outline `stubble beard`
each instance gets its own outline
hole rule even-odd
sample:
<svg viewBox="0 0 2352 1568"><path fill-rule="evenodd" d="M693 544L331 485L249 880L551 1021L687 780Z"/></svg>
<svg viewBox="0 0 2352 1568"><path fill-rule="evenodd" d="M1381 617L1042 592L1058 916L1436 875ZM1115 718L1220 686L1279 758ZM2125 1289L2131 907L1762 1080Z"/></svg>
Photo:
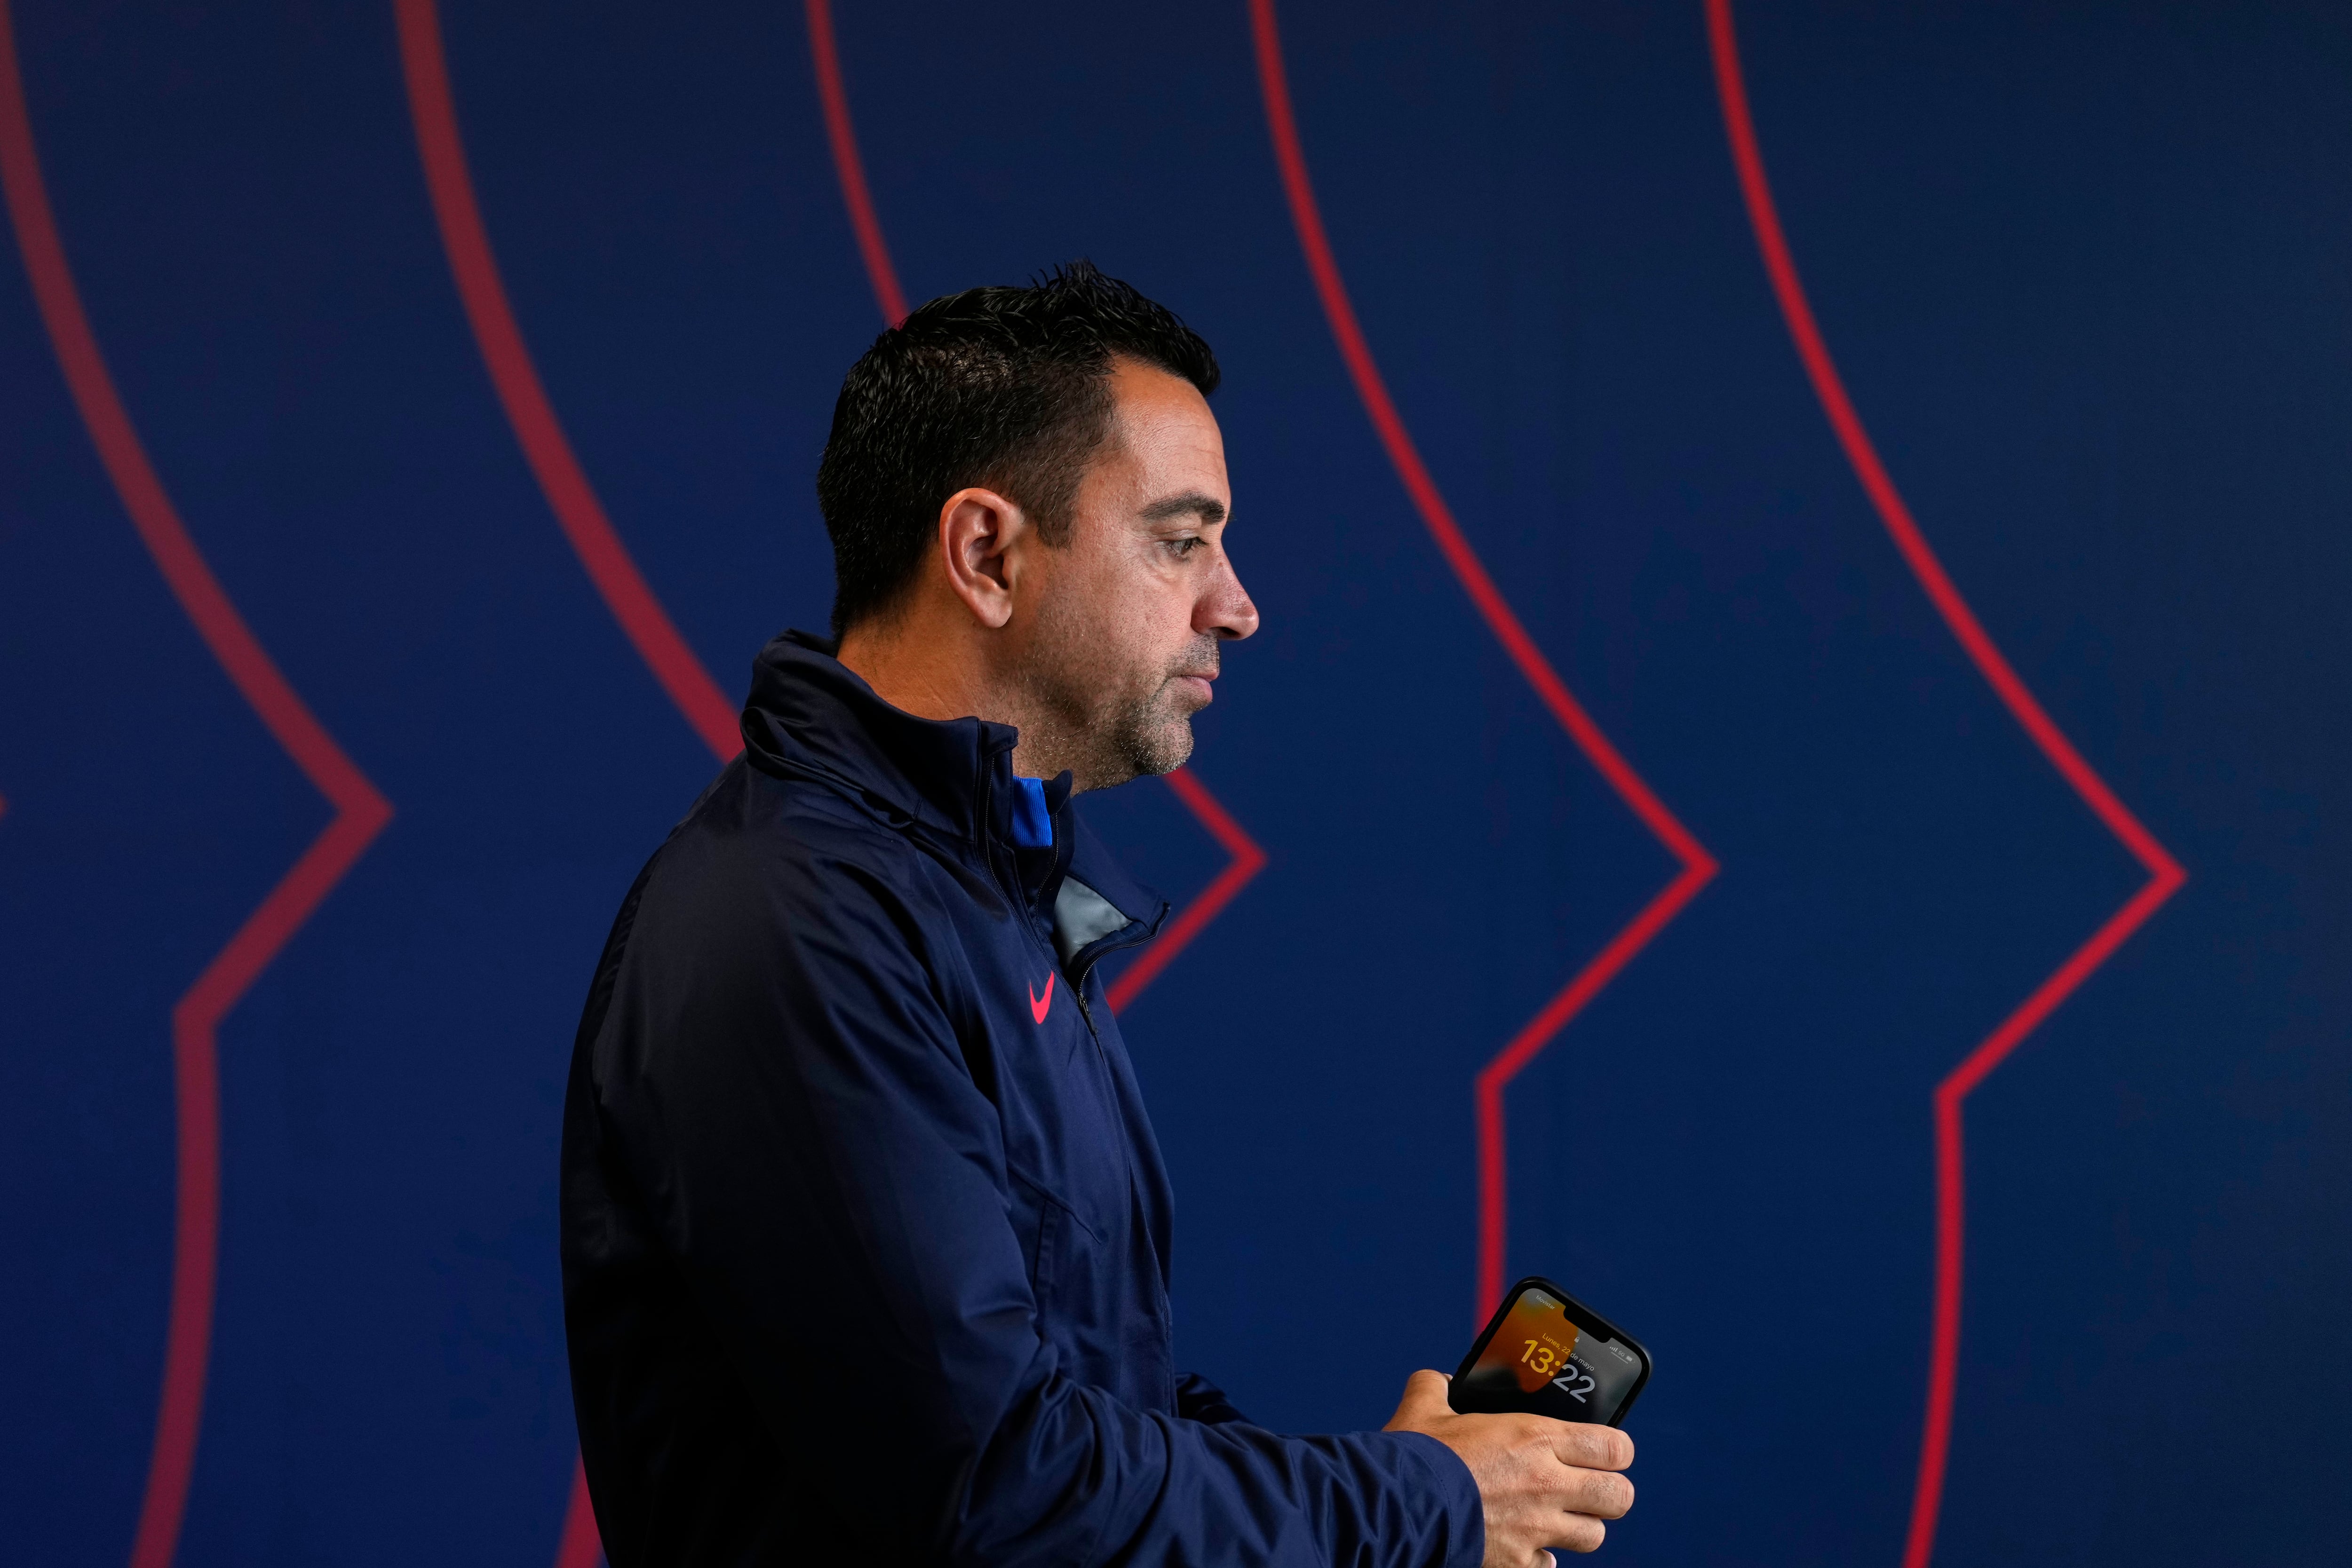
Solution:
<svg viewBox="0 0 2352 1568"><path fill-rule="evenodd" d="M1024 747L1071 771L1077 789L1105 789L1146 774L1166 774L1183 765L1195 747L1191 720L1197 707L1188 689L1176 684L1181 674L1214 674L1220 662L1217 640L1205 635L1172 663L1143 669L1119 669L1106 654L1100 642L1065 626L1041 639L1037 673L1028 683L1031 697L1024 727Z"/></svg>
<svg viewBox="0 0 2352 1568"><path fill-rule="evenodd" d="M1191 721L1194 710L1171 676L1164 676L1150 695L1118 707L1104 728L1105 747L1097 763L1124 768L1114 782L1123 782L1143 774L1162 775L1174 771L1187 760L1196 746Z"/></svg>

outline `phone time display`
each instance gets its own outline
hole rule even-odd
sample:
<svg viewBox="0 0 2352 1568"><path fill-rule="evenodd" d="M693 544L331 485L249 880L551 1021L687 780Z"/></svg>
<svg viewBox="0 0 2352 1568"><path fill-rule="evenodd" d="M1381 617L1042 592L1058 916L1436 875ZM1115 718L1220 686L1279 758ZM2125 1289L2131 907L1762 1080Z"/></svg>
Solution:
<svg viewBox="0 0 2352 1568"><path fill-rule="evenodd" d="M1564 1365L1568 1367L1567 1375L1549 1378L1551 1385L1584 1404L1596 1386L1595 1379L1570 1358L1564 1358L1549 1344L1536 1339L1528 1339L1522 1359L1536 1367L1539 1374L1549 1376L1555 1367Z"/></svg>
<svg viewBox="0 0 2352 1568"><path fill-rule="evenodd" d="M1609 1423L1641 1375L1641 1359L1612 1340L1595 1339L1567 1316L1564 1303L1544 1291L1530 1288L1521 1292L1454 1394L1453 1406L1459 1410L1530 1410L1567 1421Z"/></svg>

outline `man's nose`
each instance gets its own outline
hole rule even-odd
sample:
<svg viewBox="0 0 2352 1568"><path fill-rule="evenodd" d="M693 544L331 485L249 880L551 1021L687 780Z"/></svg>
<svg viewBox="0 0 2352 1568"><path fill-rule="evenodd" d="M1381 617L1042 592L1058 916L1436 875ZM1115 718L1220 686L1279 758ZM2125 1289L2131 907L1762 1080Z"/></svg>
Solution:
<svg viewBox="0 0 2352 1568"><path fill-rule="evenodd" d="M1260 617L1256 608L1227 559L1213 585L1196 609L1195 628L1225 640L1242 640L1253 635L1259 628Z"/></svg>

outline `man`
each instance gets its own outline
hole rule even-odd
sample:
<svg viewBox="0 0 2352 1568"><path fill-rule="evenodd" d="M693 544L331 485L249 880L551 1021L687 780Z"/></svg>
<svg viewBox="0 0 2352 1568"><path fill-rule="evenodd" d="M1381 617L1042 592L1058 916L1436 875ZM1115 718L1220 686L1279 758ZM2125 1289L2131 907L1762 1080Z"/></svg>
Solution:
<svg viewBox="0 0 2352 1568"><path fill-rule="evenodd" d="M1534 1568L1557 1545L1589 1551L1632 1501L1622 1433L1532 1417L1453 1415L1439 1374L1415 1373L1386 1432L1289 1438L1251 1426L1213 1385L1174 1370L1168 1300L1172 1197L1098 966L1155 934L1168 907L1112 866L1070 808L1073 795L1180 766L1229 642L1259 623L1223 547L1230 505L1209 348L1165 309L1082 263L1028 288L982 288L929 303L876 342L845 380L817 483L838 569L834 643L791 632L761 653L742 721L745 744L641 873L616 918L579 1032L565 1111L562 1204L566 1312L582 1456L612 1564L1180 1563Z"/></svg>

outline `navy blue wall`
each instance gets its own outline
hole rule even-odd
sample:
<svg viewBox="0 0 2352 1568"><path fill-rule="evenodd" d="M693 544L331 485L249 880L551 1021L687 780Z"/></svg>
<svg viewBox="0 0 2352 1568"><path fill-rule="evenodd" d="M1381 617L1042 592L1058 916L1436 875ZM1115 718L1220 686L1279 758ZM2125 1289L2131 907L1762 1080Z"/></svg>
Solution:
<svg viewBox="0 0 2352 1568"><path fill-rule="evenodd" d="M2334 6L1808 4L1742 10L1738 56L1788 243L1860 419L1951 579L2052 717L2189 879L1966 1099L1964 1305L1937 1563L2334 1564L2352 1552L2343 1301L2352 1283L2351 741L2352 15ZM1634 1418L1642 1504L1606 1548L1619 1563L1895 1563L1912 1522L1933 1364L1938 1086L2151 877L2017 722L1897 551L1797 355L1742 199L1701 4L1360 4L1287 6L1280 33L1305 159L1365 337L1437 486L1539 652L1719 870L1507 1088L1509 1270L1553 1273L1651 1343L1661 1370ZM556 1112L579 997L614 904L714 762L593 589L520 450L460 300L426 190L391 5L18 5L13 23L32 141L86 318L165 492L255 637L394 813L221 1024L218 1281L180 1563L551 1563L573 1470L553 1233ZM1202 722L1195 768L1268 862L1126 1014L1180 1191L1179 1350L1266 1424L1300 1431L1378 1425L1412 1367L1453 1364L1479 1307L1475 1074L1683 869L1554 717L1441 553L1363 406L1304 257L1269 134L1248 7L893 4L838 14L839 56L882 234L913 299L1086 255L1179 308L1221 351L1239 563L1266 617ZM174 1006L336 813L241 695L149 555L71 395L27 270L0 260L0 1533L26 1562L123 1563L149 1497L176 1237ZM548 399L645 579L730 697L768 634L823 622L831 580L810 482L838 377L881 324L836 174L800 7L451 4L440 25L481 215ZM1229 859L1174 792L1150 780L1086 802L1104 833L1181 904Z"/></svg>

